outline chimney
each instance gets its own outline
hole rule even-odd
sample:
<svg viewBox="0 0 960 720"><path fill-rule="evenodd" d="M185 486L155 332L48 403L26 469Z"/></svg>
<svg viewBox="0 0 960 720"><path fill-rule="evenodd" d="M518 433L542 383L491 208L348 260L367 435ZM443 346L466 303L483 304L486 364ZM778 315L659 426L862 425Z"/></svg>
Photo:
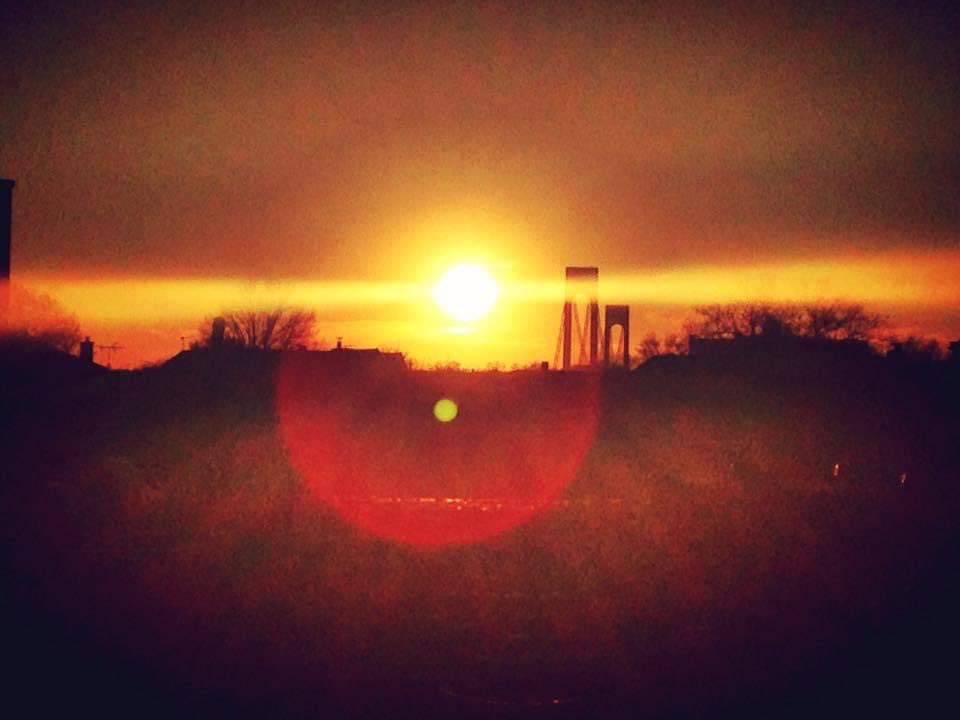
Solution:
<svg viewBox="0 0 960 720"><path fill-rule="evenodd" d="M88 335L85 340L81 341L79 351L79 357L81 360L92 364L94 361L94 343Z"/></svg>

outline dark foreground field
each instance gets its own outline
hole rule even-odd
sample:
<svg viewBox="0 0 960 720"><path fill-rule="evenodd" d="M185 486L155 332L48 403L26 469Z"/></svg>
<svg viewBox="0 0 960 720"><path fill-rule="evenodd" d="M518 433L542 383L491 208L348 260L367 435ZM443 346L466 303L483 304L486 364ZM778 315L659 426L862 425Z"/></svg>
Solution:
<svg viewBox="0 0 960 720"><path fill-rule="evenodd" d="M141 717L441 717L719 716L780 717L955 714L959 701L953 690L960 622L957 374L948 367L911 368L872 361L856 368L804 369L785 374L677 360L602 379L554 374L397 374L314 369L287 379L276 356L244 355L222 358L200 353L145 372L75 376L68 368L27 382L4 380L2 593L6 671L0 712L9 717L70 713ZM442 395L457 398L462 414L447 426L432 418L432 403Z"/></svg>

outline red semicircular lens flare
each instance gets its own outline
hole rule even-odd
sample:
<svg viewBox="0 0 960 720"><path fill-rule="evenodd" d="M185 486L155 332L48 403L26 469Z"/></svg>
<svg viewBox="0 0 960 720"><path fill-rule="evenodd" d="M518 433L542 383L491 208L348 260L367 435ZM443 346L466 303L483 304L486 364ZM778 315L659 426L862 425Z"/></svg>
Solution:
<svg viewBox="0 0 960 720"><path fill-rule="evenodd" d="M380 537L413 544L438 546L482 541L524 523L559 499L584 459L596 432L598 387L596 376L588 374L526 373L416 373L386 370L374 363L359 365L335 363L317 353L288 353L279 367L276 401L281 433L293 464L311 492L357 526ZM434 411L440 399L451 399L457 407L455 418L442 423Z"/></svg>

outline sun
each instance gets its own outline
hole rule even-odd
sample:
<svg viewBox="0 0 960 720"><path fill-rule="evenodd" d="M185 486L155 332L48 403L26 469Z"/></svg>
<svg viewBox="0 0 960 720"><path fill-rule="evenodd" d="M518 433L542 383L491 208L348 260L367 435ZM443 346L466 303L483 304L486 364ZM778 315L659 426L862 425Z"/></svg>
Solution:
<svg viewBox="0 0 960 720"><path fill-rule="evenodd" d="M444 312L454 319L461 322L471 322L479 319L488 314L495 304L499 295L499 288L496 280L487 269L479 265L463 262L448 269L433 288L432 294L435 301Z"/></svg>

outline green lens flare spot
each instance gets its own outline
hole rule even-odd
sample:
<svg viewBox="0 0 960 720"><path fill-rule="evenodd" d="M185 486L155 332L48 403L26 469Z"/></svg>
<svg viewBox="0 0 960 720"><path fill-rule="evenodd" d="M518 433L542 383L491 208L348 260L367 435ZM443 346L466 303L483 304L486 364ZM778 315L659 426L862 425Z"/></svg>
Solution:
<svg viewBox="0 0 960 720"><path fill-rule="evenodd" d="M437 420L445 423L450 422L455 419L458 413L458 406L453 400L446 398L442 398L435 403L433 411Z"/></svg>

